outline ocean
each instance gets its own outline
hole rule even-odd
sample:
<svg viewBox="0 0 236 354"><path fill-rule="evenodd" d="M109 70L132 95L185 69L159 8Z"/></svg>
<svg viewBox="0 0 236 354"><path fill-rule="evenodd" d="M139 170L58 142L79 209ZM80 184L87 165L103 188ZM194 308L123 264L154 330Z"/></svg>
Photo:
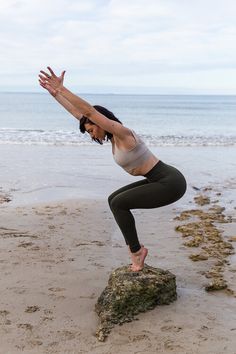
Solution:
<svg viewBox="0 0 236 354"><path fill-rule="evenodd" d="M146 142L150 146L236 146L236 96L184 95L151 95L81 94L80 96L92 104L102 105L109 109L122 121L124 125L136 131ZM0 93L0 144L47 145L88 145L95 144L87 134L81 134L79 130L79 122L67 112L49 95L45 93Z"/></svg>

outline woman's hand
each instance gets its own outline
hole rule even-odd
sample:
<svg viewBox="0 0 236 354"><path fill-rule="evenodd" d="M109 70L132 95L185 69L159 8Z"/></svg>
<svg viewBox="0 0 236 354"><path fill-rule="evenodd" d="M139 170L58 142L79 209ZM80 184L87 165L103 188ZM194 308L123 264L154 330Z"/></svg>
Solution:
<svg viewBox="0 0 236 354"><path fill-rule="evenodd" d="M56 96L57 92L57 90L53 89L50 85L45 83L40 79L39 80L40 86L41 86L45 89L54 97Z"/></svg>
<svg viewBox="0 0 236 354"><path fill-rule="evenodd" d="M50 75L46 72L42 70L39 72L42 74L39 74L39 82L42 87L48 90L51 95L55 97L60 88L63 87L63 83L64 79L65 71L62 72L60 76L56 76L52 69L49 67L47 67L51 75Z"/></svg>

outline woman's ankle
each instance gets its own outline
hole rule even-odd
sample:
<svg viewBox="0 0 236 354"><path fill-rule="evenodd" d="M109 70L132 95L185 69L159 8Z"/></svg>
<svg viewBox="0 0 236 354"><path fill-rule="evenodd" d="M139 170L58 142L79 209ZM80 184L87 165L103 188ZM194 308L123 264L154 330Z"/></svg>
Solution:
<svg viewBox="0 0 236 354"><path fill-rule="evenodd" d="M128 246L130 253L135 255L136 253L138 255L141 251L143 247L144 249L144 245L142 244L140 244L140 248L136 251L135 249L134 253L130 248L129 246Z"/></svg>

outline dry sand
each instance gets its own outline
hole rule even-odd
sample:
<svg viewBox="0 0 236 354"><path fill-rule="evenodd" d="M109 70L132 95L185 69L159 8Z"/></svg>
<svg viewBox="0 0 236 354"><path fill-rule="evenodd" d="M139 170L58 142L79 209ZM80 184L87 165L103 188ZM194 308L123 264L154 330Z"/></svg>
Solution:
<svg viewBox="0 0 236 354"><path fill-rule="evenodd" d="M55 353L66 354L90 353L101 354L175 353L188 354L236 354L236 297L221 291L208 294L204 289L205 279L203 273L211 266L212 260L194 263L188 258L192 250L183 246L182 236L174 230L177 223L174 219L181 212L176 204L156 210L141 210L135 211L137 227L142 241L149 249L147 264L169 270L176 275L178 297L177 301L167 306L162 306L138 316L139 320L115 327L105 343L98 342L95 336L98 319L94 311L94 306L98 297L106 285L111 270L128 263L128 253L122 237L108 208L106 200L84 200L70 200L54 203L12 207L9 202L1 204L0 247L1 285L0 314L0 354L51 354ZM226 277L232 288L236 291L236 264L233 257L226 270ZM232 223L223 226L225 235L232 235L236 224Z"/></svg>

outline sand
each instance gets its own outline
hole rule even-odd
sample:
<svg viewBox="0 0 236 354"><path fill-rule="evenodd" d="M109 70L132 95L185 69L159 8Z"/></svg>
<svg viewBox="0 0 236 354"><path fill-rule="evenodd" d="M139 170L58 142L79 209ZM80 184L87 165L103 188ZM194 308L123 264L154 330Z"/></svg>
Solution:
<svg viewBox="0 0 236 354"><path fill-rule="evenodd" d="M176 219L183 211L202 208L195 204L194 197L207 187L211 188L207 194L213 203L218 198L217 204L226 208L225 214L232 217L232 223L216 224L225 240L236 236L235 217L235 147L179 148L169 147L153 149L164 162L174 165L184 173L188 182L188 190L185 196L175 204L154 210L138 210L134 212L140 239L149 250L147 264L169 270L176 275L178 299L168 306L162 306L138 316L139 320L115 327L105 343L98 342L95 336L98 320L94 307L98 297L106 286L111 270L129 263L128 253L121 234L108 207L107 197L111 192L125 184L134 181L133 177L126 174L113 162L108 147L64 147L1 145L0 214L0 285L1 289L0 310L0 354L83 354L136 354L140 353L205 354L236 354L236 255L230 255L224 269L224 277L232 291L206 292L205 285L209 280L205 276L216 260L211 258L195 263L188 257L197 250L185 246L186 239L174 229L181 222Z"/></svg>
<svg viewBox="0 0 236 354"><path fill-rule="evenodd" d="M33 204L25 206L15 206L6 202L0 205L1 220L0 237L1 294L0 307L0 335L1 339L0 354L26 353L35 354L58 353L62 354L93 353L99 354L118 353L127 354L144 353L229 354L236 354L236 298L222 291L208 294L204 289L205 279L202 273L208 269L211 260L195 263L188 258L191 250L183 246L183 240L173 227L178 223L173 219L182 212L177 203L157 210L141 210L135 211L137 226L142 240L149 249L148 264L170 270L176 275L178 300L170 305L160 307L138 316L138 321L115 327L105 343L98 342L95 336L98 319L94 311L94 306L98 297L106 285L110 271L129 262L126 246L109 210L106 200L74 199L47 203ZM232 286L236 283L236 265L232 260L227 267L228 279ZM226 235L232 235L233 223L224 225Z"/></svg>

